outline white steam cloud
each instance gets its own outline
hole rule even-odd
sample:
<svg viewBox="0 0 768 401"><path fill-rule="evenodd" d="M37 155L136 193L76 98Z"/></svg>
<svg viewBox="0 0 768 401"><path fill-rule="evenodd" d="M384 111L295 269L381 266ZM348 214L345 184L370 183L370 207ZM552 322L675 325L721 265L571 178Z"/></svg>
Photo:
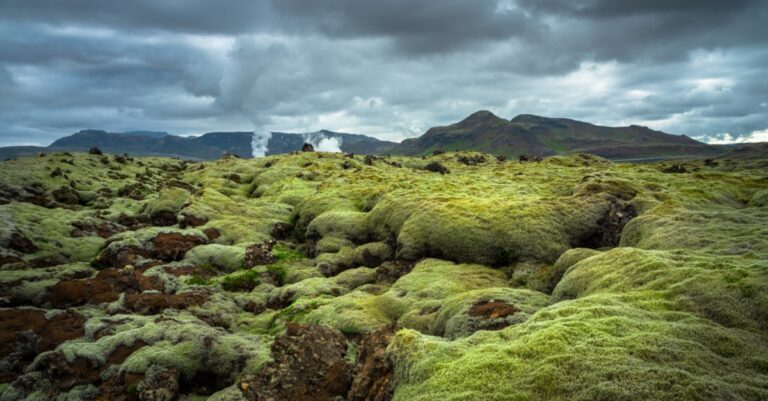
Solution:
<svg viewBox="0 0 768 401"><path fill-rule="evenodd" d="M760 131L754 131L749 134L741 136L734 136L728 133L719 135L695 137L693 138L709 144L730 144L745 143L768 142L768 129Z"/></svg>
<svg viewBox="0 0 768 401"><path fill-rule="evenodd" d="M316 151L325 152L333 152L338 153L342 152L341 147L342 141L340 137L333 137L327 135L321 131L303 134L304 141L312 145Z"/></svg>
<svg viewBox="0 0 768 401"><path fill-rule="evenodd" d="M252 152L253 157L256 158L264 157L268 149L268 143L272 135L270 131L257 133L258 132L254 131L251 142Z"/></svg>

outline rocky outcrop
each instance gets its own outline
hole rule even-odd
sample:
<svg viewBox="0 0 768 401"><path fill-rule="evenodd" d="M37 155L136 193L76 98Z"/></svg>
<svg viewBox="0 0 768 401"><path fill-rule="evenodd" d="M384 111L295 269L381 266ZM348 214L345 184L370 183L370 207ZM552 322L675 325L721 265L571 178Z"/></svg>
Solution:
<svg viewBox="0 0 768 401"><path fill-rule="evenodd" d="M346 358L348 344L346 338L337 330L319 325L304 325L296 323L287 323L286 334L276 338L272 348L273 362L264 367L259 374L248 378L240 383L240 388L249 401L285 400L300 401L331 401L337 398L346 396L352 382L352 369Z"/></svg>

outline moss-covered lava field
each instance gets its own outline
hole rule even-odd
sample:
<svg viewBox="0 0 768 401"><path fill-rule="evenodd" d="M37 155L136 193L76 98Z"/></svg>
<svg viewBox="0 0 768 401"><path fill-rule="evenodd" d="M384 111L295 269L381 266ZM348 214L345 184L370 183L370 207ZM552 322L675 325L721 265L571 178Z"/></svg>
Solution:
<svg viewBox="0 0 768 401"><path fill-rule="evenodd" d="M540 161L511 161L480 153L445 153L424 158L382 157L306 152L252 159L227 158L199 164L167 158L135 158L94 153L52 153L0 163L0 401L23 400L343 400L398 401L492 400L768 400L768 162L764 160L700 160L647 164L618 164L590 155L557 156Z"/></svg>

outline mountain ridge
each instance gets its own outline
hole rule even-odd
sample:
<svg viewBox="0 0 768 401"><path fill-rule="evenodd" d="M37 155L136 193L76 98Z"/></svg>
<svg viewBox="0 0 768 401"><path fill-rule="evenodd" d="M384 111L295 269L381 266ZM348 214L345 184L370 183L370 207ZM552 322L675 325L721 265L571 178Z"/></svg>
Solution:
<svg viewBox="0 0 768 401"><path fill-rule="evenodd" d="M750 144L732 145L711 145L699 142L685 135L675 135L638 125L610 127L567 118L555 118L529 114L520 114L510 119L502 118L487 110L479 110L452 124L432 127L419 137L407 139L399 143L380 140L369 136L323 130L307 133L272 132L268 142L266 155L282 154L300 150L306 141L318 143L322 139L335 139L341 151L358 154L422 156L429 155L436 151L480 151L508 157L517 157L525 154L542 157L578 153L590 153L616 161L649 161L671 159L723 157L734 152L733 157L756 154L755 146ZM167 156L193 160L213 160L230 153L245 158L252 157L253 131L208 132L198 136L179 136L160 131L130 131L123 133L113 133L102 130L87 129L58 139L46 147L23 146L11 147L0 147L0 160L50 151L85 151L95 146L108 153L126 153L139 156ZM752 150L734 151L746 147Z"/></svg>
<svg viewBox="0 0 768 401"><path fill-rule="evenodd" d="M590 153L616 160L639 158L672 158L682 156L718 156L725 152L722 148L701 143L683 135L674 135L637 125L622 127L608 127L566 118L552 118L529 114L521 114L509 120L500 117L487 110L481 110L454 124L433 127L420 137L405 140L393 149L392 153L412 156L427 155L435 151L473 150L515 157L525 154L541 156L576 153Z"/></svg>

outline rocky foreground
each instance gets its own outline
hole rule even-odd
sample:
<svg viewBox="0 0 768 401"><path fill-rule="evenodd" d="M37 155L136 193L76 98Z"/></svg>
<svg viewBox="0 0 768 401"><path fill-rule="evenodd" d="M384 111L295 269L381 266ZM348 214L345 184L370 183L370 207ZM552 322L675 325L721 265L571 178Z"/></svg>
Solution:
<svg viewBox="0 0 768 401"><path fill-rule="evenodd" d="M589 155L549 158L542 161L509 161L482 153L446 153L424 158L358 156L310 152L247 160L230 157L213 162L190 163L172 159L105 155L96 150L89 154L58 153L0 162L0 400L607 400L765 400L768 396L768 161L713 160L639 165L614 163Z"/></svg>

